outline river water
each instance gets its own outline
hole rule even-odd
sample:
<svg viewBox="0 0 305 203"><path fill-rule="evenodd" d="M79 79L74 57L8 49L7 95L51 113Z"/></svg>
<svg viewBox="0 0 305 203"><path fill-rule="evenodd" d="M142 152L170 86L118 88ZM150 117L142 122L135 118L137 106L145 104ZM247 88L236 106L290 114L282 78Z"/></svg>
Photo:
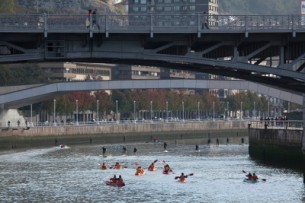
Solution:
<svg viewBox="0 0 305 203"><path fill-rule="evenodd" d="M248 152L248 145L199 145L200 152L195 152L195 145L168 145L167 152L163 152L163 143L136 143L125 145L127 149L127 155L123 155L123 145L119 144L111 145L87 145L66 147L62 149L58 147L35 149L19 152L2 152L0 156L0 202L132 202L232 202L236 203L241 202L305 202L305 191L301 174L288 169L279 169L261 165L250 159ZM115 174L122 176L127 186L120 188L108 186L104 183ZM155 172L146 171L146 176L134 176L135 170L139 164L145 169L155 160L159 160L155 163L159 170ZM255 183L249 183L243 182L245 175L242 170L256 173L260 177L268 180ZM100 170L100 165L103 161L108 165L114 165L116 161L122 164L127 168L119 170L114 169ZM174 177L182 173L189 174L193 172L194 176L189 176L186 183L177 182ZM164 161L172 167L174 174L166 175L161 173ZM106 157L101 155L103 146L107 148ZM137 150L137 154L132 153L135 146Z"/></svg>

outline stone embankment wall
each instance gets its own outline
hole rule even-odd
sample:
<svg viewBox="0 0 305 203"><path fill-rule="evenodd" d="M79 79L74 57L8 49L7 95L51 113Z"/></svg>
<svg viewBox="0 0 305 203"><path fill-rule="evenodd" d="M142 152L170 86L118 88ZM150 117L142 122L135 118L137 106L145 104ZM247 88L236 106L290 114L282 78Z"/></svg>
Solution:
<svg viewBox="0 0 305 203"><path fill-rule="evenodd" d="M159 123L151 124L145 123L131 124L112 124L77 126L61 126L51 127L51 126L27 128L3 128L0 134L0 150L43 147L57 146L62 143L69 145L82 144L101 144L124 143L147 142L166 142L169 144L194 144L203 145L210 144L214 145L221 144L248 144L248 137L247 122L245 121L238 122L226 121L203 121L205 122L173 123Z"/></svg>
<svg viewBox="0 0 305 203"><path fill-rule="evenodd" d="M4 128L0 133L1 136L50 136L79 135L95 135L106 134L129 133L134 133L157 132L179 132L200 131L210 129L246 129L248 123L245 121L206 121L204 122L190 122L168 123L156 123L118 124L87 125L69 126L58 126L54 127L50 126L27 128Z"/></svg>
<svg viewBox="0 0 305 203"><path fill-rule="evenodd" d="M303 130L283 129L257 129L249 128L249 153L251 157L262 161L266 163L276 164L287 167L302 170L303 159L302 146L302 138Z"/></svg>

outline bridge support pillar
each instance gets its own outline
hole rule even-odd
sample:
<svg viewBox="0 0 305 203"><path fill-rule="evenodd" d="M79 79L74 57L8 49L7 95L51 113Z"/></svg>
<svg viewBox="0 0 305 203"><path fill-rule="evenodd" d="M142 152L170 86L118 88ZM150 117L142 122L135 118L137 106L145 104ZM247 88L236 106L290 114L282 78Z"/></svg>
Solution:
<svg viewBox="0 0 305 203"><path fill-rule="evenodd" d="M303 139L302 143L303 159L303 183L305 183L305 94L303 94L303 104L302 108L303 116Z"/></svg>

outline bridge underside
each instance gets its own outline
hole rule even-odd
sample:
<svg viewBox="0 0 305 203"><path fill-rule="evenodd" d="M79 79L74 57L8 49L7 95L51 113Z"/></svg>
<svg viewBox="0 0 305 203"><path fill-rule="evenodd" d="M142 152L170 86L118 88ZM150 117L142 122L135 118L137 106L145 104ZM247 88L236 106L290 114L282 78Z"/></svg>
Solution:
<svg viewBox="0 0 305 203"><path fill-rule="evenodd" d="M111 81L102 81L80 82L73 82L57 83L44 85L30 86L17 86L8 91L4 91L0 96L0 109L13 109L51 99L58 95L65 94L69 92L80 91L112 90L115 89L167 89L245 89L273 97L299 104L302 104L303 100L302 95L289 92L255 83L245 81L231 80L183 80L180 79L176 80L133 80Z"/></svg>
<svg viewBox="0 0 305 203"><path fill-rule="evenodd" d="M72 61L132 64L166 67L177 69L184 69L188 70L232 77L243 79L250 81L282 88L287 90L305 93L305 33L296 33L295 35L290 32L260 33L250 33L246 35L243 33L210 33L208 32L199 37L195 34L180 33L176 34L156 34L152 37L147 34L125 33L110 33L108 37L103 33L95 33L91 36L87 33L50 33L46 36L40 33L0 33L0 63L4 63L54 61Z"/></svg>

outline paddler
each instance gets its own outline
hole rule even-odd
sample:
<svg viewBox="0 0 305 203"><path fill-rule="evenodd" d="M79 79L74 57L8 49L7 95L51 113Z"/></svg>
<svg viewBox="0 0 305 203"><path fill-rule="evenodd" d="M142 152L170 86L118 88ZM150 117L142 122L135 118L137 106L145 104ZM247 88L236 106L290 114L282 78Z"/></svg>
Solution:
<svg viewBox="0 0 305 203"><path fill-rule="evenodd" d="M157 170L156 166L155 166L154 162L152 163L151 164L148 168L149 171L153 171Z"/></svg>
<svg viewBox="0 0 305 203"><path fill-rule="evenodd" d="M120 166L119 162L116 162L115 167L114 165L114 169L121 169L121 164Z"/></svg>
<svg viewBox="0 0 305 203"><path fill-rule="evenodd" d="M186 182L187 179L185 179L189 176L185 175L183 174L185 173L180 173L182 174L178 177L180 182Z"/></svg>
<svg viewBox="0 0 305 203"><path fill-rule="evenodd" d="M140 166L136 169L136 171L135 175L143 175L145 173L144 169Z"/></svg>
<svg viewBox="0 0 305 203"><path fill-rule="evenodd" d="M123 180L121 175L119 175L119 177L117 181L117 184L120 186L125 186L125 184Z"/></svg>
<svg viewBox="0 0 305 203"><path fill-rule="evenodd" d="M110 180L112 183L117 183L117 179L115 174L112 179L111 177Z"/></svg>
<svg viewBox="0 0 305 203"><path fill-rule="evenodd" d="M172 172L172 170L168 164L167 163L164 167L163 172L165 174L170 174L168 173Z"/></svg>
<svg viewBox="0 0 305 203"><path fill-rule="evenodd" d="M253 172L252 179L253 180L257 180L258 178L258 176L254 173Z"/></svg>
<svg viewBox="0 0 305 203"><path fill-rule="evenodd" d="M101 168L102 170L106 170L107 168L106 164L104 163L102 163Z"/></svg>

